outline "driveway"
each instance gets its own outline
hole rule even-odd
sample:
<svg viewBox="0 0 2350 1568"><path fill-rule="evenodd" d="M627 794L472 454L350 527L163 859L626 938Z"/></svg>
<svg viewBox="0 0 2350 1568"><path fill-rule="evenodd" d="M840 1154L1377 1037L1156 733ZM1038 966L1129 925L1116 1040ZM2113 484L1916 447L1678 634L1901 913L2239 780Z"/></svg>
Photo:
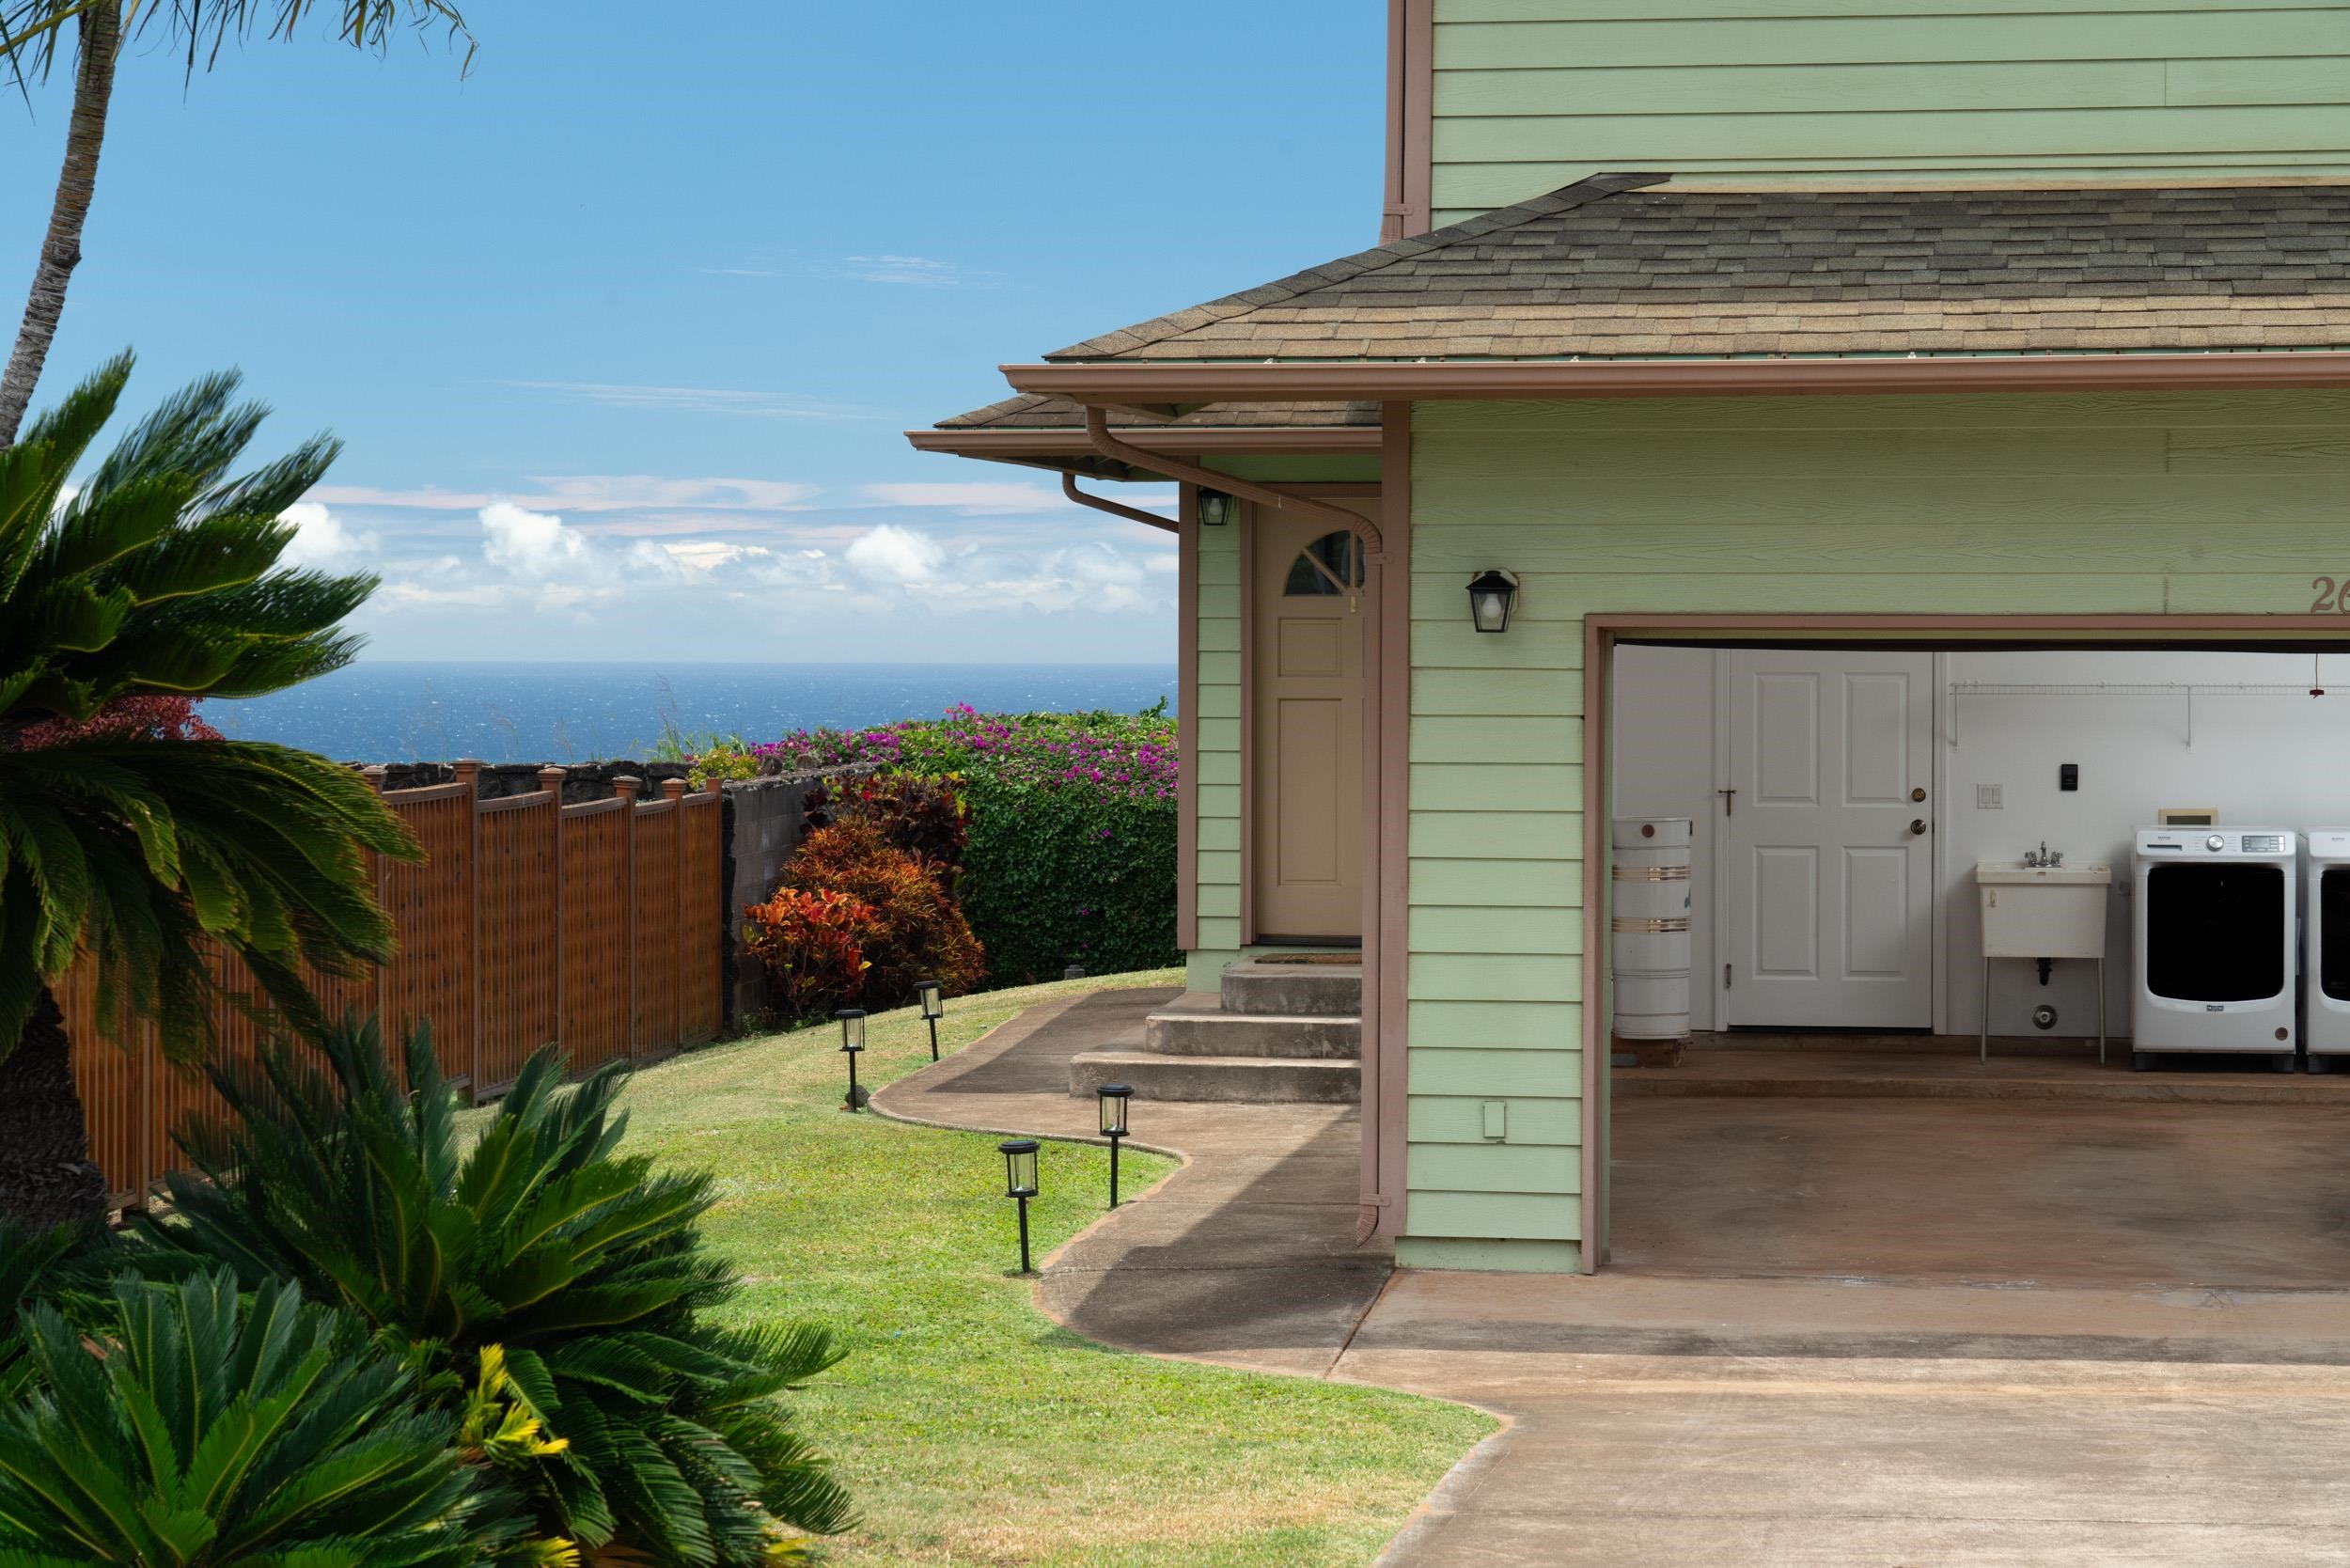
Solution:
<svg viewBox="0 0 2350 1568"><path fill-rule="evenodd" d="M1477 1403L1511 1420L1451 1474L1381 1560L1386 1565L1825 1565L2212 1564L2260 1568L2350 1562L2350 1296L2326 1289L2240 1290L2140 1282L2013 1286L1917 1278L1720 1278L1623 1267L1591 1278L1394 1272L1384 1248L1354 1246L1356 1122L1348 1108L1136 1105L1137 1137L1189 1157L1183 1169L1048 1258L1039 1300L1076 1332L1136 1350L1396 1388ZM1094 1107L1065 1093L1067 1055L1136 1026L1167 992L1119 992L1036 1009L963 1054L881 1091L882 1112L941 1124L1070 1136L1090 1133ZM1960 1140L1982 1126L1955 1122L1909 1136ZM2033 1241L2042 1255L2061 1256L2057 1235ZM1811 1116L1851 1111L1821 1101Z"/></svg>

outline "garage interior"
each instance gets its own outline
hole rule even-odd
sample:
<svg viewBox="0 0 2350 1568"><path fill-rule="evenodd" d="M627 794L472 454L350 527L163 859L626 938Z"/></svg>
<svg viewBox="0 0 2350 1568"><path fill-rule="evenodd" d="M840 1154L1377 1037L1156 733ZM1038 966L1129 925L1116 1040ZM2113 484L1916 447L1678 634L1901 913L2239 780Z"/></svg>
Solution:
<svg viewBox="0 0 2350 1568"><path fill-rule="evenodd" d="M1623 641L1611 653L1606 719L1615 1027L1607 1083L1607 1269L1617 1273L2089 1288L2290 1291L2339 1288L2350 1261L2350 1037L2332 1018L2337 993L2350 1008L2350 914L2313 968L2303 946L2350 876L2311 878L2311 836L2350 827L2350 654L2336 645L2261 648L1729 646ZM1657 901L1685 891L1686 1019L1656 1011ZM1687 820L1686 882L1647 867L1676 858L1638 834ZM2060 887L2070 937L2013 923ZM2016 940L2076 944L2050 961L1983 954Z"/></svg>

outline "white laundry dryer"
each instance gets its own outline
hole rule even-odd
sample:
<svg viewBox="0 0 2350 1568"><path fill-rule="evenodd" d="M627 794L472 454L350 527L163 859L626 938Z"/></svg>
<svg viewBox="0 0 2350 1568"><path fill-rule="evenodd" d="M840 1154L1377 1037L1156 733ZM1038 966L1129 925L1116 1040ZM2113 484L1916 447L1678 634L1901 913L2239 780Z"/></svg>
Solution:
<svg viewBox="0 0 2350 1568"><path fill-rule="evenodd" d="M2139 830L2134 856L2133 1064L2143 1071L2157 1052L2264 1054L2281 1071L2293 1071L2296 1045L2298 835L2286 829L2170 827Z"/></svg>
<svg viewBox="0 0 2350 1568"><path fill-rule="evenodd" d="M2312 829L2305 836L2308 852L2304 883L2303 1036L2311 1072L2333 1070L2337 1058L2350 1058L2350 829Z"/></svg>

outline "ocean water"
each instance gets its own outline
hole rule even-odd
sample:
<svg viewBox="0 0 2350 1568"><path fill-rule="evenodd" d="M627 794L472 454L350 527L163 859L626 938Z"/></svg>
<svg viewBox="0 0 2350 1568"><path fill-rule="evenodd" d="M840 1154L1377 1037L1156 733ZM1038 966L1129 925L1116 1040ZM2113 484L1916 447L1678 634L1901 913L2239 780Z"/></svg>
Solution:
<svg viewBox="0 0 2350 1568"><path fill-rule="evenodd" d="M468 757L494 762L572 762L644 757L666 732L741 734L756 742L809 727L851 728L938 714L954 703L1000 712L1142 711L1164 698L1172 713L1178 689L1175 665L1137 665L362 662L317 681L267 698L205 703L202 715L227 736L299 745L340 760L384 762L449 760Z"/></svg>

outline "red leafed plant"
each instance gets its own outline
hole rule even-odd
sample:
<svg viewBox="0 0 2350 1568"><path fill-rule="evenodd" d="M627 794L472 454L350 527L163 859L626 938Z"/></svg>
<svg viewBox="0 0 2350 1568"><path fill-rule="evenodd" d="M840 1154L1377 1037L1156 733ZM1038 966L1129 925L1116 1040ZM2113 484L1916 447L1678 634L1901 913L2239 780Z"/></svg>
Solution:
<svg viewBox="0 0 2350 1568"><path fill-rule="evenodd" d="M860 995L869 965L861 942L879 928L875 909L862 900L844 892L780 887L767 902L745 907L744 949L760 961L768 979L771 1003L784 1018L797 1022L851 1003Z"/></svg>
<svg viewBox="0 0 2350 1568"><path fill-rule="evenodd" d="M880 823L853 816L810 833L784 874L786 886L847 894L872 908L874 926L858 938L863 954L870 962L859 1004L875 1011L909 1005L916 979L938 979L948 996L961 996L979 985L986 974L984 952L939 873L922 860L890 845Z"/></svg>
<svg viewBox="0 0 2350 1568"><path fill-rule="evenodd" d="M184 697L155 696L119 698L103 706L88 719L78 723L60 718L31 725L16 732L14 748L30 752L84 740L137 739L181 741L218 741L222 734L196 715L195 700Z"/></svg>
<svg viewBox="0 0 2350 1568"><path fill-rule="evenodd" d="M951 892L961 872L968 839L969 809L963 796L962 780L957 775L891 774L820 781L806 800L804 823L811 831L847 821L870 821L879 829L885 843L916 857Z"/></svg>

